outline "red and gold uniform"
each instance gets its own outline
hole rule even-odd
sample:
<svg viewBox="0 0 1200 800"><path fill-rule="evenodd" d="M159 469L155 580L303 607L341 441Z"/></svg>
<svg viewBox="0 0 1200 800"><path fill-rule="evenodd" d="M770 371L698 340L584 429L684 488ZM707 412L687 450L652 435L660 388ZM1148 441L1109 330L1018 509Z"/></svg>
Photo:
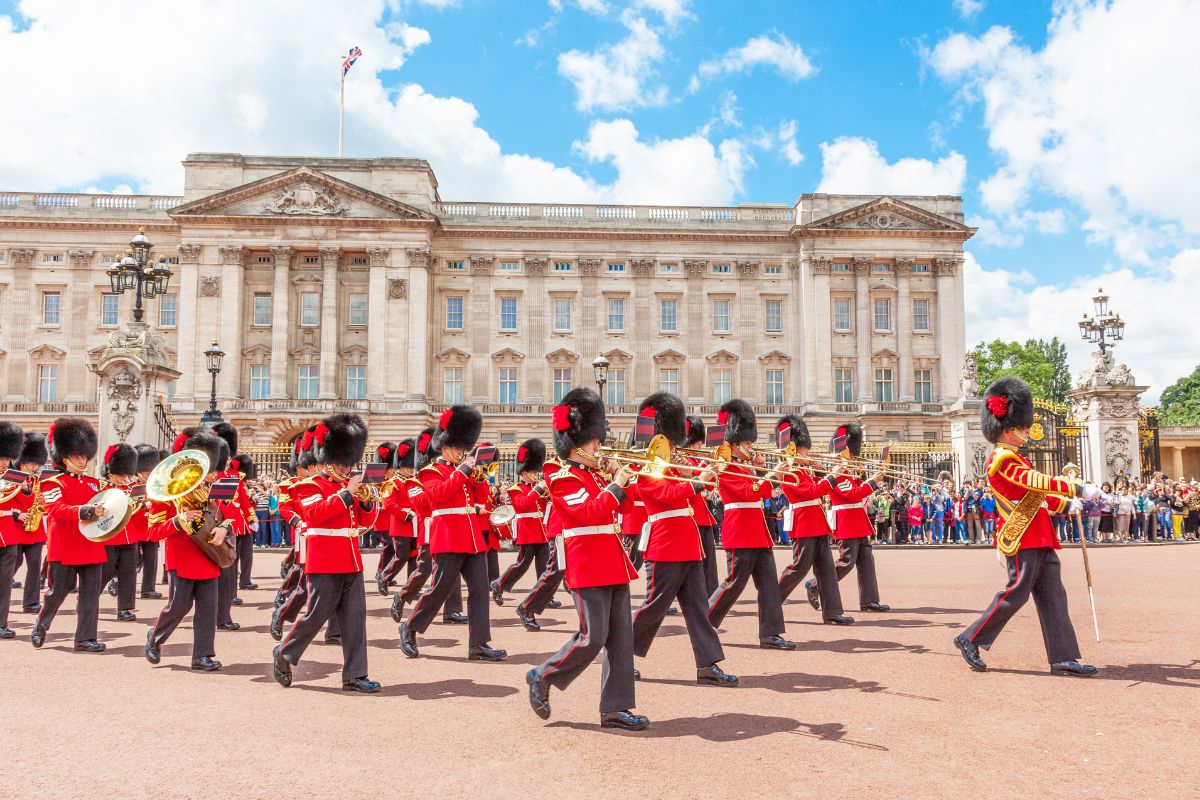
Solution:
<svg viewBox="0 0 1200 800"><path fill-rule="evenodd" d="M780 597L785 601L811 570L814 576L808 587L812 597L818 597L818 605L826 621L853 621L845 617L835 565L827 540L831 533L821 499L830 495L837 482L837 477L832 475L817 479L807 467L797 466L781 476L781 488L790 505L784 511L785 528L792 542L793 560L780 577ZM803 430L804 441L808 441L807 428L799 418L795 418L796 431ZM799 435L793 432L793 440Z"/></svg>
<svg viewBox="0 0 1200 800"><path fill-rule="evenodd" d="M491 587L494 599L501 600L504 592L511 590L518 580L533 566L537 577L545 571L548 562L550 546L544 523L545 516L549 503L546 495L522 478L507 489L507 499L514 512L514 517L511 523L517 546L517 559ZM544 461L544 444L540 452Z"/></svg>

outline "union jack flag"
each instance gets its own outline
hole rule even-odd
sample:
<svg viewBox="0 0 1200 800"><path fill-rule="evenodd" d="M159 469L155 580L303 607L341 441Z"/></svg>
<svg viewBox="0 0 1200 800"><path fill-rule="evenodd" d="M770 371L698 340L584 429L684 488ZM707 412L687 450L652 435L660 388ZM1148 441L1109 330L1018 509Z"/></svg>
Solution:
<svg viewBox="0 0 1200 800"><path fill-rule="evenodd" d="M362 55L362 50L356 46L351 48L348 54L344 59L342 63L343 73L343 78L361 55Z"/></svg>

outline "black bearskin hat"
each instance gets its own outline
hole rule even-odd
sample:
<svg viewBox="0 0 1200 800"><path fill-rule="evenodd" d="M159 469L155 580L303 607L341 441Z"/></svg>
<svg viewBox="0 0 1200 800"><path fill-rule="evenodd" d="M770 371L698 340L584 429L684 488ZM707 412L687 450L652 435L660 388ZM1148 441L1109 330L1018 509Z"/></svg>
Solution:
<svg viewBox="0 0 1200 800"><path fill-rule="evenodd" d="M143 443L135 446L138 458L137 465L137 472L140 473L150 472L161 461L162 456L158 448L148 444Z"/></svg>
<svg viewBox="0 0 1200 800"><path fill-rule="evenodd" d="M525 441L519 447L516 454L516 464L518 472L531 471L540 471L545 463L546 455L546 446L543 440L539 438L533 438Z"/></svg>
<svg viewBox="0 0 1200 800"><path fill-rule="evenodd" d="M232 458L232 464L234 471L238 473L246 480L254 480L257 476L256 466L251 456L244 453L239 453Z"/></svg>
<svg viewBox="0 0 1200 800"><path fill-rule="evenodd" d="M835 438L845 435L847 438L847 446L851 454L856 457L860 455L863 441L863 429L858 423L852 422L847 422L838 426L835 432Z"/></svg>
<svg viewBox="0 0 1200 800"><path fill-rule="evenodd" d="M805 422L798 415L786 415L779 420L776 426L776 432L786 429L790 429L791 435L791 440L797 448L812 448L811 436Z"/></svg>
<svg viewBox="0 0 1200 800"><path fill-rule="evenodd" d="M43 434L33 432L25 434L22 448L17 461L18 466L23 464L34 463L40 467L45 464L48 459L48 452L46 438Z"/></svg>
<svg viewBox="0 0 1200 800"><path fill-rule="evenodd" d="M75 417L60 417L51 425L49 435L50 455L56 466L61 469L65 459L74 456L84 456L90 459L96 457L98 446L96 431L87 420Z"/></svg>
<svg viewBox="0 0 1200 800"><path fill-rule="evenodd" d="M309 468L313 467L317 464L316 453L315 433L317 428L317 425L310 425L298 440L298 448L296 452L296 464L298 467Z"/></svg>
<svg viewBox="0 0 1200 800"><path fill-rule="evenodd" d="M700 443L704 443L706 435L706 427L701 417L697 416L687 416L685 419L685 446L690 446Z"/></svg>
<svg viewBox="0 0 1200 800"><path fill-rule="evenodd" d="M238 448L239 437L238 430L233 425L227 422L219 422L211 427L211 432L225 440L229 447L231 453L238 453Z"/></svg>
<svg viewBox="0 0 1200 800"><path fill-rule="evenodd" d="M456 405L442 412L438 424L434 444L438 451L444 450L447 446L470 450L477 443L482 427L482 416L477 409L469 405Z"/></svg>
<svg viewBox="0 0 1200 800"><path fill-rule="evenodd" d="M131 476L137 474L138 456L136 449L128 444L115 444L108 447L104 455L103 462L100 467L101 477L116 476Z"/></svg>
<svg viewBox="0 0 1200 800"><path fill-rule="evenodd" d="M981 432L988 441L995 445L1004 431L1025 429L1032 426L1034 419L1033 397L1029 386L1020 378L1013 376L1006 376L996 381L986 390L985 401L980 410Z"/></svg>
<svg viewBox="0 0 1200 800"><path fill-rule="evenodd" d="M725 425L725 441L729 443L743 443L757 441L758 436L757 429L756 417L750 405L741 399L732 399L721 406L718 415L718 424Z"/></svg>
<svg viewBox="0 0 1200 800"><path fill-rule="evenodd" d="M416 453L415 460L416 468L420 469L434 461L440 454L440 450L436 445L435 441L437 432L435 428L431 427L423 430L418 436L416 440Z"/></svg>
<svg viewBox="0 0 1200 800"><path fill-rule="evenodd" d="M416 440L412 438L401 440L395 447L393 457L390 463L392 467L397 469L402 468L415 469L416 453Z"/></svg>
<svg viewBox="0 0 1200 800"><path fill-rule="evenodd" d="M1 421L0 426L0 456L15 462L21 452L25 436L23 431L19 426L7 421Z"/></svg>
<svg viewBox="0 0 1200 800"><path fill-rule="evenodd" d="M672 394L664 392L657 392L643 399L639 406L639 415L649 408L654 409L655 429L655 434L662 434L674 446L682 446L685 442L685 410L682 400L678 397Z"/></svg>
<svg viewBox="0 0 1200 800"><path fill-rule="evenodd" d="M314 436L316 444L316 458L319 463L347 467L352 467L362 459L367 439L367 426L358 414L340 413L327 418L317 426Z"/></svg>
<svg viewBox="0 0 1200 800"><path fill-rule="evenodd" d="M590 441L604 439L607 431L607 422L603 404L598 394L593 389L580 387L570 390L552 410L553 441L556 453L561 459L566 459L575 448Z"/></svg>
<svg viewBox="0 0 1200 800"><path fill-rule="evenodd" d="M384 442L375 447L375 453L378 461L388 465L389 468L394 468L395 455L397 446L394 442Z"/></svg>
<svg viewBox="0 0 1200 800"><path fill-rule="evenodd" d="M209 472L222 473L226 471L230 456L227 442L219 436L208 431L198 430L186 438L176 452L193 449L203 451L209 458Z"/></svg>
<svg viewBox="0 0 1200 800"><path fill-rule="evenodd" d="M176 453L184 449L189 438L200 432L205 432L205 429L198 426L187 426L175 438L172 443L171 454Z"/></svg>

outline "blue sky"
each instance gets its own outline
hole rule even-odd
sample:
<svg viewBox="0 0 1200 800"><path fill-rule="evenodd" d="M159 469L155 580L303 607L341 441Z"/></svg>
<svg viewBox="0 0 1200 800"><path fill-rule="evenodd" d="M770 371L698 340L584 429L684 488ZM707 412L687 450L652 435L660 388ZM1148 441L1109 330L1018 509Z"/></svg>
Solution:
<svg viewBox="0 0 1200 800"><path fill-rule="evenodd" d="M0 0L0 103L24 119L0 135L0 189L179 193L182 155L193 150L329 156L335 152L339 57L355 44L365 53L346 79L347 155L411 155L430 159L446 199L685 203L794 202L803 192L961 193L969 223L981 229L967 247L967 341L1058 335L1070 341L1095 289L1103 284L1128 322L1128 341L1118 350L1153 396L1200 361L1200 326L1188 324L1200 263L1200 196L1191 185L1200 171L1200 113L1191 76L1200 73L1200 3L1189 0L794 2L683 0L370 0L332 4L318 0L215 1L183 5L142 0ZM130 19L146 47L144 59L129 52ZM1088 348L1072 343L1072 368L1087 366Z"/></svg>

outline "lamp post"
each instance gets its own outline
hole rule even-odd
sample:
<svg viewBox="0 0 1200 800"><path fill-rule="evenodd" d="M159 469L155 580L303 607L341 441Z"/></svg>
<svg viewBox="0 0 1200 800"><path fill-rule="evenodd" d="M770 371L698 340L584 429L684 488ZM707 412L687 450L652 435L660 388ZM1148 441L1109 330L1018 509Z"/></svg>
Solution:
<svg viewBox="0 0 1200 800"><path fill-rule="evenodd" d="M595 382L598 388L598 394L603 408L606 400L605 393L605 387L608 377L609 362L601 352L600 352L592 362L594 373ZM606 420L606 427L605 440L608 441L612 439L610 429Z"/></svg>
<svg viewBox="0 0 1200 800"><path fill-rule="evenodd" d="M222 421L222 416L216 405L216 387L217 377L221 370L222 360L225 354L215 338L205 353L208 371L211 375L211 385L210 404L208 410L204 412L200 420L202 427L210 428Z"/></svg>
<svg viewBox="0 0 1200 800"><path fill-rule="evenodd" d="M1097 344L1102 355L1106 354L1107 350L1115 346L1112 342L1123 340L1125 324L1118 313L1111 312L1108 306L1109 297L1103 293L1102 287L1092 299L1095 307L1095 315L1090 315L1085 312L1083 318L1077 323L1083 340Z"/></svg>
<svg viewBox="0 0 1200 800"><path fill-rule="evenodd" d="M172 272L165 257L159 259L156 264L150 265L150 251L153 246L145 233L145 228L139 228L138 232L129 243L129 248L124 256L114 261L106 271L112 293L119 295L129 291L134 291L135 301L133 316L134 323L142 323L144 315L143 298L148 300L166 294Z"/></svg>

